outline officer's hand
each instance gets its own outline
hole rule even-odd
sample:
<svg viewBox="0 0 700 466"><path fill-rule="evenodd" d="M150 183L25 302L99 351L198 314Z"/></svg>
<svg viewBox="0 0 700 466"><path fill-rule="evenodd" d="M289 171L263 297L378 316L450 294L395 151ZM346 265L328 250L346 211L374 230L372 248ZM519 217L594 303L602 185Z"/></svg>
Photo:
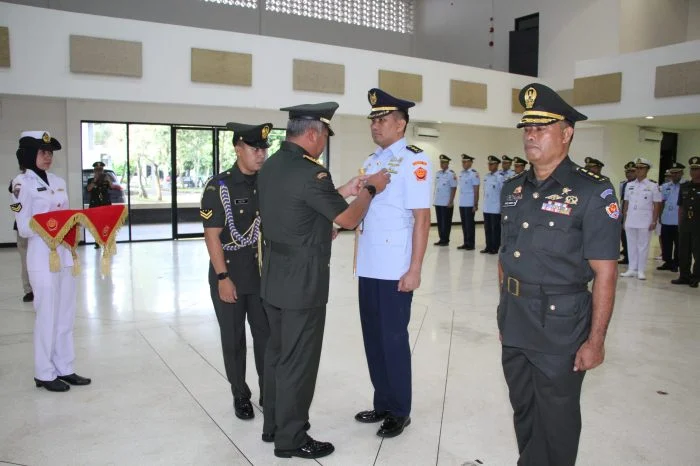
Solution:
<svg viewBox="0 0 700 466"><path fill-rule="evenodd" d="M219 296L222 301L228 303L234 303L238 300L236 286L229 278L223 279L225 280L220 280L218 284Z"/></svg>
<svg viewBox="0 0 700 466"><path fill-rule="evenodd" d="M366 183L375 186L377 194L385 190L387 184L391 182L391 177L386 169L382 169L382 170L368 177Z"/></svg>
<svg viewBox="0 0 700 466"><path fill-rule="evenodd" d="M478 210L478 205L475 205L472 209L472 210L475 214Z"/></svg>
<svg viewBox="0 0 700 466"><path fill-rule="evenodd" d="M650 231L654 231L656 228L657 224L658 223L654 222L650 224L648 230Z"/></svg>
<svg viewBox="0 0 700 466"><path fill-rule="evenodd" d="M605 355L604 344L596 345L592 344L588 339L579 349L576 354L574 365L573 372L585 371L593 369L603 363Z"/></svg>
<svg viewBox="0 0 700 466"><path fill-rule="evenodd" d="M339 231L339 229L337 228L333 228L332 230L331 239L334 240L337 238Z"/></svg>
<svg viewBox="0 0 700 466"><path fill-rule="evenodd" d="M421 282L421 276L420 271L416 272L409 269L400 279L398 285L398 292L409 292L413 291L419 287Z"/></svg>

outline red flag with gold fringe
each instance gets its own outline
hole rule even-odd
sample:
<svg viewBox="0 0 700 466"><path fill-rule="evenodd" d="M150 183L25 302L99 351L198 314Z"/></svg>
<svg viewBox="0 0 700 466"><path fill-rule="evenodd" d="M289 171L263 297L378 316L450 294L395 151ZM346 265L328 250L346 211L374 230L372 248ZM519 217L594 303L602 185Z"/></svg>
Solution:
<svg viewBox="0 0 700 466"><path fill-rule="evenodd" d="M58 210L34 215L30 223L32 230L39 234L50 249L49 263L51 272L56 272L60 271L61 266L57 248L62 243L72 251L75 260L76 256L75 249L77 245L77 228L76 226L80 219L80 211L76 210Z"/></svg>
<svg viewBox="0 0 700 466"><path fill-rule="evenodd" d="M103 253L101 268L102 275L108 275L111 263L111 258L116 252L116 238L118 231L125 222L127 217L127 210L125 205L109 205L85 209L79 213L80 221L91 233L97 243L102 247Z"/></svg>

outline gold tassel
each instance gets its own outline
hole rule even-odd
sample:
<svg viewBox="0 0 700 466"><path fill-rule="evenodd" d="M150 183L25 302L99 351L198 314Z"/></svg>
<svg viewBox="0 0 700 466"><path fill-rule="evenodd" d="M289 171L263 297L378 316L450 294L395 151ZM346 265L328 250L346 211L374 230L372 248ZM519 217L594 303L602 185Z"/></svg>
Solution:
<svg viewBox="0 0 700 466"><path fill-rule="evenodd" d="M59 272L61 267L59 254L58 253L56 249L51 249L49 257L50 272Z"/></svg>
<svg viewBox="0 0 700 466"><path fill-rule="evenodd" d="M102 276L109 276L110 274L111 262L111 258L108 254L103 254L103 256L101 260L101 272Z"/></svg>
<svg viewBox="0 0 700 466"><path fill-rule="evenodd" d="M80 273L81 269L79 260L79 256L75 250L72 250L73 264L72 271L72 275L77 277Z"/></svg>

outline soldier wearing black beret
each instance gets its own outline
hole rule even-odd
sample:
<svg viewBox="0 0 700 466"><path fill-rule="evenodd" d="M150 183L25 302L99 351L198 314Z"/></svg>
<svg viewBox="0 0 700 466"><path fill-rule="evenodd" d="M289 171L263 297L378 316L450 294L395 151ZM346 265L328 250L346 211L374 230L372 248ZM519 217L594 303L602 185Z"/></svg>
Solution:
<svg viewBox="0 0 700 466"><path fill-rule="evenodd" d="M605 166L604 163L599 160L592 157L586 157L584 161L585 163L585 168L591 172L597 175L601 175L602 168Z"/></svg>
<svg viewBox="0 0 700 466"><path fill-rule="evenodd" d="M265 161L269 144L268 137L272 127L271 123L252 125L237 123L228 123L227 128L233 131L233 144L237 159L232 167L210 179L205 186L201 201L200 215L203 221L205 241L210 259L208 278L211 298L219 325L226 375L231 387L235 414L239 419L248 420L254 418L254 411L250 400L252 392L245 380L246 368L246 342L245 321L247 316L253 339L255 364L258 376L259 402L263 406L263 389L264 354L269 336L269 326L260 296L260 270L261 224L258 205L257 174Z"/></svg>
<svg viewBox="0 0 700 466"><path fill-rule="evenodd" d="M528 161L517 156L513 158L514 174L517 175L525 171L528 163Z"/></svg>
<svg viewBox="0 0 700 466"><path fill-rule="evenodd" d="M522 88L519 97L525 111L517 127L523 128L524 151L533 168L506 181L501 194L503 226L499 265L500 299L497 318L502 344L502 364L512 403L520 466L571 466L575 465L581 428L580 395L585 372L603 363L605 335L612 312L616 284L620 229L620 208L609 180L577 166L568 156L576 122L587 119L551 89L537 82Z"/></svg>
<svg viewBox="0 0 700 466"><path fill-rule="evenodd" d="M335 451L332 443L316 441L307 434L309 409L313 397L321 352L329 287L330 260L333 222L344 229L354 229L364 216L374 196L384 190L389 179L385 170L368 177L355 177L337 190L327 169L317 160L326 147L328 136L334 134L329 123L339 105L334 102L308 104L280 109L289 112L286 137L277 153L263 167L258 178L260 210L265 234L261 289L261 294L270 325L270 339L265 356L265 402L262 441L275 443L274 454L278 457L320 458ZM355 195L355 200L349 205L344 199Z"/></svg>

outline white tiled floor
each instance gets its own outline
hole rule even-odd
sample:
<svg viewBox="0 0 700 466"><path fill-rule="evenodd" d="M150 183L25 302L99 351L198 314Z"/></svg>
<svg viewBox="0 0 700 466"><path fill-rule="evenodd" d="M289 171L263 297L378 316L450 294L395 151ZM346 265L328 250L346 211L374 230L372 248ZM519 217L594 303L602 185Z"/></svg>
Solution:
<svg viewBox="0 0 700 466"><path fill-rule="evenodd" d="M217 325L208 295L206 250L202 240L120 245L110 278L99 278L98 252L87 246L79 249L82 263L76 331L77 372L93 378L93 384L57 394L34 388L32 377L32 331L34 314L31 305L22 303L16 251L0 251L0 463L31 465L290 465L314 462L276 459L269 444L261 443L262 414L247 423L234 418L230 393L224 376ZM322 361L311 416L312 436L335 444L337 452L317 462L324 465L479 465L515 465L516 448L495 326L496 288L496 257L456 250L458 229L454 229L453 246L446 248L428 247L421 290L415 294L411 327L414 375L412 424L402 436L383 441L374 434L377 426L355 423L354 413L371 406L371 390L364 357L354 281L351 276L352 234L342 234L334 244L331 290ZM676 274L655 271L656 262L649 261L647 282L620 278L615 313L608 337L606 364L588 374L584 383L584 424L578 465L700 465L700 400L698 389L700 370L700 291L668 283ZM254 364L248 364L249 381L253 380Z"/></svg>

